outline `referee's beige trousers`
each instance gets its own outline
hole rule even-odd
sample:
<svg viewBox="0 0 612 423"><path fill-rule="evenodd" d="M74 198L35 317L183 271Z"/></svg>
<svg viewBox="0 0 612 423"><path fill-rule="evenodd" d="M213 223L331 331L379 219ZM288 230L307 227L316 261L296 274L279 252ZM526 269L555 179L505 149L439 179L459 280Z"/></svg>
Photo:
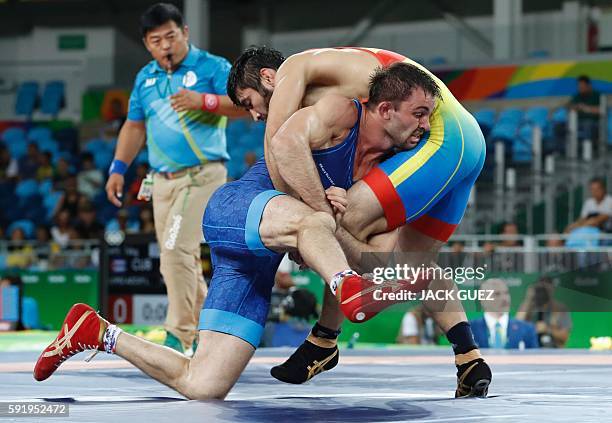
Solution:
<svg viewBox="0 0 612 423"><path fill-rule="evenodd" d="M168 304L165 329L180 339L185 350L191 346L197 330L200 312L204 302L206 292L200 259L200 244L202 240L202 220L205 208L213 192L227 181L227 170L222 163L215 162L204 165L202 169L190 172L178 178L170 180L155 173L152 196L156 234L160 249L160 270L167 288Z"/></svg>

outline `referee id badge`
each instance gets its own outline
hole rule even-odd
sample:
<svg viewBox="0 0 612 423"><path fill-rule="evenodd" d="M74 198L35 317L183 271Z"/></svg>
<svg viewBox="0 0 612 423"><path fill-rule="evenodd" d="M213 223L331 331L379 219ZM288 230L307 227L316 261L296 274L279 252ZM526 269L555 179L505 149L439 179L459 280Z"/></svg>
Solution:
<svg viewBox="0 0 612 423"><path fill-rule="evenodd" d="M153 177L153 173L148 173L141 183L139 191L137 195L138 200L146 201L150 201L152 197Z"/></svg>

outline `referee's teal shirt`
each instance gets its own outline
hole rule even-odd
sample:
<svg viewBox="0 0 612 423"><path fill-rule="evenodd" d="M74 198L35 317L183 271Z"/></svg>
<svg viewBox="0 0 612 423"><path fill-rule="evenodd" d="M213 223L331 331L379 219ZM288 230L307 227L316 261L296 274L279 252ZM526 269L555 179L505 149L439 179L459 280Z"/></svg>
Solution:
<svg viewBox="0 0 612 423"><path fill-rule="evenodd" d="M157 172L174 172L183 168L195 166L213 160L230 160L227 151L225 130L228 118L202 111L189 111L177 113L170 105L170 96L183 88L203 93L226 95L226 87L229 71L231 66L226 59L214 55L190 45L188 54L175 71L169 75L154 59L142 68L136 77L129 103L128 119L134 121L145 121L149 162L151 167Z"/></svg>

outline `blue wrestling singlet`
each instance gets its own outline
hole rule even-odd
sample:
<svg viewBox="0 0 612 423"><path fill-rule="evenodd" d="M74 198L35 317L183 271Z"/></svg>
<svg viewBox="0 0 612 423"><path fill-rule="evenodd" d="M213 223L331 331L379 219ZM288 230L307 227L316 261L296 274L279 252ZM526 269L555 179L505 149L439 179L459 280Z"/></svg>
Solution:
<svg viewBox="0 0 612 423"><path fill-rule="evenodd" d="M216 331L236 336L257 347L260 341L268 313L270 298L276 272L284 254L280 254L266 248L259 235L259 225L266 205L273 197L284 194L274 189L263 157L251 167L241 179L223 185L212 196L205 210L203 221L204 236L210 246L213 269L213 275L206 300L200 318L199 329ZM343 142L328 149L314 151L313 156L325 188L333 185L348 189L352 184L352 177L359 123L359 118ZM355 101L360 117L362 105Z"/></svg>
<svg viewBox="0 0 612 423"><path fill-rule="evenodd" d="M351 129L344 141L337 145L326 149L313 150L312 155L324 189L334 186L340 187L347 190L353 185L353 178L354 160L359 132L359 127L362 110L362 105L358 100L352 99L357 109L358 118L355 124Z"/></svg>

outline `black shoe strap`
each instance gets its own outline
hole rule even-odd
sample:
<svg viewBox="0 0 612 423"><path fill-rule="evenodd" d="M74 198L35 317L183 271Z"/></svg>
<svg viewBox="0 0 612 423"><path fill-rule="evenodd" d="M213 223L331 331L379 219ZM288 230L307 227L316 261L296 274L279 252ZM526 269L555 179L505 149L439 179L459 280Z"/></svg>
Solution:
<svg viewBox="0 0 612 423"><path fill-rule="evenodd" d="M330 339L332 340L337 338L341 332L341 329L335 330L320 325L318 320L313 327L311 333L316 337L326 339Z"/></svg>

